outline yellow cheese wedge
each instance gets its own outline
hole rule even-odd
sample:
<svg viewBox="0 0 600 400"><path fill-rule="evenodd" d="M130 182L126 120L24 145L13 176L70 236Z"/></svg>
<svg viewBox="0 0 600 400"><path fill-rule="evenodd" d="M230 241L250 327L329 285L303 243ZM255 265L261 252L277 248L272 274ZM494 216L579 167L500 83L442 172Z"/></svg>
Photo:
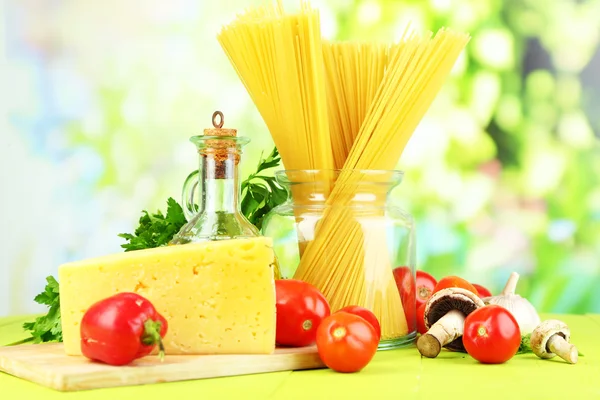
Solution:
<svg viewBox="0 0 600 400"><path fill-rule="evenodd" d="M187 244L126 252L64 264L59 267L60 301L65 352L69 355L80 355L80 322L86 310L95 302L120 292L135 292L147 298L167 320L169 324L168 332L164 340L166 354L269 354L274 351L276 318L272 241L267 237Z"/></svg>

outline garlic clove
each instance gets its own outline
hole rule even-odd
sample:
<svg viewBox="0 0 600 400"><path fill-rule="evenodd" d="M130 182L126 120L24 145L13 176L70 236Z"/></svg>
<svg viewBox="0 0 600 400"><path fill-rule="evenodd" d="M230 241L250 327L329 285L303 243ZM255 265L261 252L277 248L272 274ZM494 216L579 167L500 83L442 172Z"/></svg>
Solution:
<svg viewBox="0 0 600 400"><path fill-rule="evenodd" d="M520 276L515 272L513 272L510 277L503 291L500 295L485 298L483 300L485 304L495 304L503 307L510 311L517 321L522 335L530 334L542 322L534 306L526 299L515 293L516 285Z"/></svg>
<svg viewBox="0 0 600 400"><path fill-rule="evenodd" d="M542 322L534 306L526 299L518 295L509 295L507 296L497 296L489 298L483 301L487 304L495 304L501 306L511 312L517 321L522 335L532 333L535 328Z"/></svg>

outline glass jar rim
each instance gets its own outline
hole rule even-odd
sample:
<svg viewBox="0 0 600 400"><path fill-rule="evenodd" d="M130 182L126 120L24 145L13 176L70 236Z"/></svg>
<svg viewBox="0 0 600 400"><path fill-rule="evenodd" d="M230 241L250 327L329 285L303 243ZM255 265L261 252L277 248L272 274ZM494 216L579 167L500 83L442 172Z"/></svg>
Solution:
<svg viewBox="0 0 600 400"><path fill-rule="evenodd" d="M382 182L380 183L398 182L402 180L404 176L404 171L400 170L368 169L342 169L293 169L276 171L274 175L279 182L284 183L314 183L319 180L314 178L320 175L333 177L337 179L342 173L355 173L367 178L364 182ZM294 179L289 176L305 177L303 179Z"/></svg>
<svg viewBox="0 0 600 400"><path fill-rule="evenodd" d="M234 146L242 146L248 144L251 140L250 138L242 136L241 137L233 136L212 136L200 135L196 135L189 138L190 141L198 147L202 147L207 146L205 142L209 141L227 141L232 142Z"/></svg>

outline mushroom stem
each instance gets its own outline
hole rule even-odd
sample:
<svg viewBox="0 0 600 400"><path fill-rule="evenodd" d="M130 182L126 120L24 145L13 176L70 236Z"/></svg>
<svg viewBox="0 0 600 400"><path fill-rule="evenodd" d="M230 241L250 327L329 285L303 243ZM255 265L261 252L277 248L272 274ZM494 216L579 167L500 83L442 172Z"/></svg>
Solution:
<svg viewBox="0 0 600 400"><path fill-rule="evenodd" d="M574 364L578 361L578 352L576 347L572 344L568 342L559 334L555 334L548 340L547 345L548 349L569 363Z"/></svg>
<svg viewBox="0 0 600 400"><path fill-rule="evenodd" d="M422 355L429 358L435 358L440 352L442 347L463 335L464 323L465 318L463 313L457 310L452 310L447 313L434 324L428 331L428 332L420 337L417 342L417 348Z"/></svg>
<svg viewBox="0 0 600 400"><path fill-rule="evenodd" d="M515 294L517 283L519 279L519 274L516 272L512 272L502 292L502 295L507 296L505 295L510 295Z"/></svg>

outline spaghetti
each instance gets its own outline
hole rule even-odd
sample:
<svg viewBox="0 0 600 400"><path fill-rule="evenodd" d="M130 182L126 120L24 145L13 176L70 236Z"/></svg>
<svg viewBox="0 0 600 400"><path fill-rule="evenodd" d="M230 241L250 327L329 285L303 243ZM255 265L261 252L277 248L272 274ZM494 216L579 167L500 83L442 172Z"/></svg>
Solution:
<svg viewBox="0 0 600 400"><path fill-rule="evenodd" d="M409 331L406 322L397 317L389 319L385 316L404 314L393 276L390 261L380 257L354 257L345 263L334 263L328 255L333 248L341 252L349 250L356 244L350 242L359 229L365 237L363 247L372 254L388 254L386 241L381 238L382 233L380 227L359 226L340 206L351 204L357 185L365 179L357 170L394 168L410 136L434 99L460 52L468 40L468 36L441 29L435 37L422 39L413 34L404 38L403 45L395 53L375 98L363 123L342 170L328 199L328 204L337 206L323 218L319 233L305 248L294 277L311 283L321 290L331 303L332 309L338 309L346 305L344 291L353 293L354 304L369 307L381 316L382 339L391 339ZM348 276L348 271L360 271L358 279L350 278L345 281L343 291L331 284L336 276ZM365 286L377 293L365 294ZM369 279L368 273L375 274L375 278Z"/></svg>
<svg viewBox="0 0 600 400"><path fill-rule="evenodd" d="M333 157L328 123L325 79L319 13L303 1L301 13L286 16L279 1L277 6L267 6L247 10L233 22L222 29L217 38L270 131L276 146L287 168L333 169Z"/></svg>
<svg viewBox="0 0 600 400"><path fill-rule="evenodd" d="M386 230L377 211L358 211L350 206L357 195L360 185L374 178L361 170L389 170L394 168L411 136L433 101L469 39L469 35L445 29L421 37L408 29L398 43L391 44L328 42L321 41L319 14L304 1L299 13L285 14L279 0L277 5L247 10L219 32L218 39L265 122L281 155L287 169L340 169L341 173L331 180L326 202L327 207L310 241L301 244L302 254L294 277L315 285L327 297L333 311L350 304L363 306L372 310L380 320L383 340L397 338L408 333L408 326L388 256ZM305 202L311 190L301 185L292 192L295 202Z"/></svg>
<svg viewBox="0 0 600 400"><path fill-rule="evenodd" d="M345 42L323 42L325 68L327 77L327 95L330 126L331 144L336 169L342 169L346 160L383 78L392 46L382 44L363 42L359 43Z"/></svg>

